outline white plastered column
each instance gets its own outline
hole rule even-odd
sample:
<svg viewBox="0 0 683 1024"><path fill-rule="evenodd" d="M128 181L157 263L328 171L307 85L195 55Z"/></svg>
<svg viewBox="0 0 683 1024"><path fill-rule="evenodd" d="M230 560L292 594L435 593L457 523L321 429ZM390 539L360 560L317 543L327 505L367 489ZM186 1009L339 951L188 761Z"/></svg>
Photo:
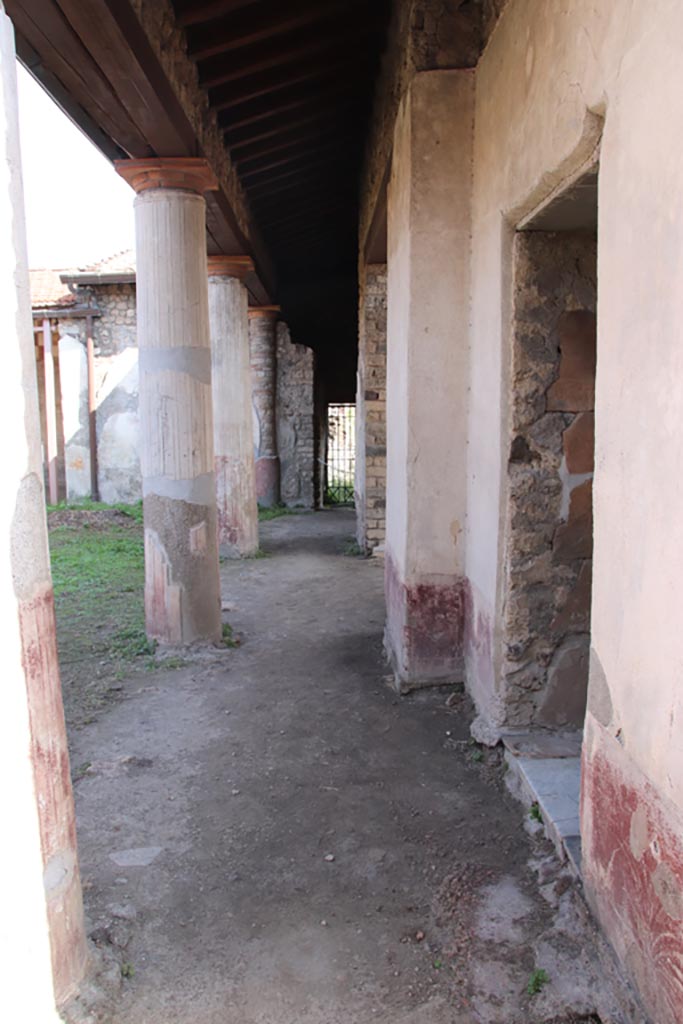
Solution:
<svg viewBox="0 0 683 1024"><path fill-rule="evenodd" d="M248 311L248 297L243 278L254 267L249 257L210 256L208 261L209 279L209 311L211 338L214 438L219 550L222 555L229 557L249 557L258 550L258 512L256 495Z"/></svg>
<svg viewBox="0 0 683 1024"><path fill-rule="evenodd" d="M470 244L474 73L470 70L445 70L416 73L400 108L396 124L388 202L387 450L386 571L387 625L385 643L400 689L463 679L463 640L467 594L465 567L466 408L469 331Z"/></svg>
<svg viewBox="0 0 683 1024"><path fill-rule="evenodd" d="M47 538L38 401L28 277L19 146L14 38L12 26L0 3L0 321L5 342L0 393L0 423L7 442L3 452L3 500L0 506L0 602L3 614L3 676L0 691L0 754L3 780L3 910L0 919L0 957L3 967L3 1005L10 1016L27 1021L58 1022L55 1004L62 1005L77 988L86 967L86 949L75 831L75 820L57 654L53 596Z"/></svg>
<svg viewBox="0 0 683 1024"><path fill-rule="evenodd" d="M206 160L165 158L157 160L120 161L116 168L136 190L137 313L140 383L141 458L145 538L145 604L147 632L152 637L169 644L185 644L200 640L219 641L221 630L214 453L204 191L217 187Z"/></svg>

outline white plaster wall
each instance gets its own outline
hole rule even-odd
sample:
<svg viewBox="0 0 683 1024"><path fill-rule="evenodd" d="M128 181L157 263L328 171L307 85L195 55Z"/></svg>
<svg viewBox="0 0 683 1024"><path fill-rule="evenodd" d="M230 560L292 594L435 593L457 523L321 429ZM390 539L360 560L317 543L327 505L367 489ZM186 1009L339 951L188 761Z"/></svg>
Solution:
<svg viewBox="0 0 683 1024"><path fill-rule="evenodd" d="M396 129L388 205L387 447L387 547L407 578L460 574L464 569L465 482L466 466L465 449L468 343L472 115L475 77L472 71L436 71L417 73L400 109Z"/></svg>
<svg viewBox="0 0 683 1024"><path fill-rule="evenodd" d="M503 487L508 438L509 281L512 227L589 159L605 115L600 159L598 289L598 354L596 411L595 538L592 642L605 673L625 751L671 800L683 804L683 690L680 685L679 609L683 604L681 433L683 426L683 154L678 127L683 123L680 41L683 37L683 5L675 0L655 0L648 4L597 4L582 0L563 6L535 0L510 0L477 71L474 181L471 399L469 425L467 569L479 609L489 617L494 640L500 622Z"/></svg>
<svg viewBox="0 0 683 1024"><path fill-rule="evenodd" d="M90 478L88 412L87 360L85 347L81 337L81 327L77 321L59 320L59 357L62 410L65 450L65 465L67 500L71 501L78 500L90 495Z"/></svg>

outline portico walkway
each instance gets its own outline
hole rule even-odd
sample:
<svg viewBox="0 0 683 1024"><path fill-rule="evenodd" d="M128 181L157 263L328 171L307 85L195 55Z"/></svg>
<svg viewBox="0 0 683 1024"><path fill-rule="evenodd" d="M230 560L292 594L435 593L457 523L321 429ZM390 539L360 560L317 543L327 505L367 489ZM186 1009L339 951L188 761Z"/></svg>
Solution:
<svg viewBox="0 0 683 1024"><path fill-rule="evenodd" d="M112 950L128 976L106 1020L114 1024L435 1024L626 1021L604 951L545 841L525 834L524 809L505 791L499 758L469 744L467 705L439 690L399 699L386 682L381 643L384 618L381 563L344 554L354 528L351 513L336 511L286 517L263 525L261 543L268 557L222 565L224 615L241 639L240 646L127 685L126 699L74 736L73 764L92 763L76 786L80 852L90 930ZM546 970L549 982L533 997L526 990L535 969Z"/></svg>

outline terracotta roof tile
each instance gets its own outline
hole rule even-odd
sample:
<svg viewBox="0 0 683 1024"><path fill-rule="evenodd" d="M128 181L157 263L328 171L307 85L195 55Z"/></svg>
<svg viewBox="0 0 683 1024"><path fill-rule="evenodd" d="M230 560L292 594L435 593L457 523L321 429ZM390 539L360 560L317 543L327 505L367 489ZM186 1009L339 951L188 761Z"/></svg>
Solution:
<svg viewBox="0 0 683 1024"><path fill-rule="evenodd" d="M61 281L60 275L66 272L65 270L41 268L29 271L31 302L33 309L46 309L50 308L61 309L76 305L77 299L69 290L68 286Z"/></svg>

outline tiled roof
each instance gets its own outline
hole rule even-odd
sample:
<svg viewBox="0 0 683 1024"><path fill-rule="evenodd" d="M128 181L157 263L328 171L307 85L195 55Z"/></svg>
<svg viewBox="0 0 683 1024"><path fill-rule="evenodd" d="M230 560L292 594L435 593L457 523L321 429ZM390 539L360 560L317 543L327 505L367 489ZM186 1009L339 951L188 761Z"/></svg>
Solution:
<svg viewBox="0 0 683 1024"><path fill-rule="evenodd" d="M66 270L43 269L29 270L31 302L33 309L61 309L76 305L77 301L75 296L71 293L67 285L61 281L60 275L66 273Z"/></svg>
<svg viewBox="0 0 683 1024"><path fill-rule="evenodd" d="M86 266L78 267L76 271L62 271L62 273L101 274L105 275L109 274L134 273L136 268L134 250L128 249L114 254Z"/></svg>

